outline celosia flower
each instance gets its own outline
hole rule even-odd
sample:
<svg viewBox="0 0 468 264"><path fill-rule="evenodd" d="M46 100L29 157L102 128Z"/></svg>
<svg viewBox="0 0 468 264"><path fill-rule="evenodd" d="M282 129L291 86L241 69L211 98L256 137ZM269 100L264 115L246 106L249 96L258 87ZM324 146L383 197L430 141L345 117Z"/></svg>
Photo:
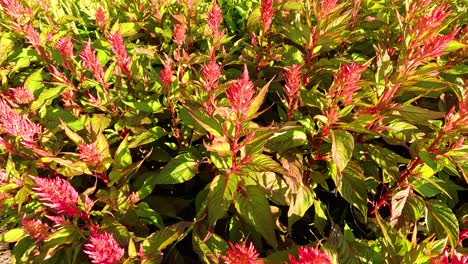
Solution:
<svg viewBox="0 0 468 264"><path fill-rule="evenodd" d="M79 210L77 206L78 196L78 192L74 188L69 182L58 177L47 179L49 178L32 177L34 180L36 186L32 188L43 204L48 207L55 210L59 213L64 213L71 217L79 215Z"/></svg>
<svg viewBox="0 0 468 264"><path fill-rule="evenodd" d="M285 85L283 89L287 96L291 99L296 97L301 85L301 80L302 76L301 69L301 65L293 64L290 68L286 69L286 71L284 75L285 79Z"/></svg>
<svg viewBox="0 0 468 264"><path fill-rule="evenodd" d="M160 73L160 81L164 88L168 88L171 87L172 83L172 77L173 73L171 59L166 55L168 54L164 54L165 57L164 68Z"/></svg>
<svg viewBox="0 0 468 264"><path fill-rule="evenodd" d="M24 26L23 31L26 37L31 44L37 49L37 47L41 46L41 41L40 36L38 32L31 24L28 24Z"/></svg>
<svg viewBox="0 0 468 264"><path fill-rule="evenodd" d="M202 80L203 85L207 91L211 91L217 88L219 79L221 74L221 68L219 64L218 64L214 58L207 63L203 65L202 70L202 74L203 82Z"/></svg>
<svg viewBox="0 0 468 264"><path fill-rule="evenodd" d="M260 22L264 33L268 31L270 29L275 12L273 10L273 0L262 0L261 3L261 9Z"/></svg>
<svg viewBox="0 0 468 264"><path fill-rule="evenodd" d="M42 240L46 238L50 235L49 232L49 226L38 219L28 219L26 218L26 214L24 214L22 219L22 223L24 231L29 234L33 238L38 240L36 241Z"/></svg>
<svg viewBox="0 0 468 264"><path fill-rule="evenodd" d="M128 197L129 200L131 204L135 205L140 199L140 197L138 193L132 192Z"/></svg>
<svg viewBox="0 0 468 264"><path fill-rule="evenodd" d="M0 4L6 11L5 13L11 16L16 18L18 20L22 18L23 14L25 14L25 12L24 7L20 1L16 0L0 0Z"/></svg>
<svg viewBox="0 0 468 264"><path fill-rule="evenodd" d="M56 47L62 56L63 57L66 59L71 59L73 56L73 52L74 46L72 41L71 38L67 37L63 37L57 40Z"/></svg>
<svg viewBox="0 0 468 264"><path fill-rule="evenodd" d="M86 253L91 260L92 263L105 264L109 264L118 263L124 254L124 250L117 242L113 237L113 234L106 232L102 234L98 233L93 233L89 238L88 243L84 245L85 249L83 252Z"/></svg>
<svg viewBox="0 0 468 264"><path fill-rule="evenodd" d="M303 246L298 248L298 257L297 261L292 255L289 255L289 259L291 264L331 264L331 262L330 258L326 254L322 252L317 248L312 248L307 246Z"/></svg>
<svg viewBox="0 0 468 264"><path fill-rule="evenodd" d="M32 102L35 99L33 94L30 91L30 90L24 87L18 87L14 88L10 88L11 92L12 90L12 95L16 103L21 104L28 104Z"/></svg>
<svg viewBox="0 0 468 264"><path fill-rule="evenodd" d="M433 29L438 29L442 24L447 17L451 14L451 11L447 11L451 4L441 4L435 8L431 13L424 13L418 20L415 27L414 26L413 33L419 38L426 34L430 35L437 31Z"/></svg>
<svg viewBox="0 0 468 264"><path fill-rule="evenodd" d="M86 45L85 45L83 49L80 53L80 56L83 62L83 66L89 70L94 76L99 83L104 86L104 71L103 67L97 57L94 50L91 47L91 42L89 39Z"/></svg>
<svg viewBox="0 0 468 264"><path fill-rule="evenodd" d="M102 155L99 153L99 149L98 148L95 144L91 143L89 144L83 144L79 146L79 158L85 162L91 164L95 164L99 163L102 159Z"/></svg>
<svg viewBox="0 0 468 264"><path fill-rule="evenodd" d="M116 56L119 67L121 68L125 75L129 76L130 78L131 74L129 69L130 67L130 58L128 57L127 50L126 50L120 30L116 30L113 34L109 34L109 35L108 39L111 45L112 50Z"/></svg>
<svg viewBox="0 0 468 264"><path fill-rule="evenodd" d="M106 26L107 22L107 20L105 12L103 8L102 7L98 7L95 14L97 25L98 23L98 27L104 30Z"/></svg>
<svg viewBox="0 0 468 264"><path fill-rule="evenodd" d="M336 85L341 88L339 95L344 97L343 105L349 105L352 101L352 97L355 92L360 88L358 84L362 74L367 67L367 65L360 65L354 63L342 66L339 70L337 76L335 76L335 81L334 85Z"/></svg>
<svg viewBox="0 0 468 264"><path fill-rule="evenodd" d="M230 248L226 251L225 255L221 256L225 264L262 264L265 262L259 258L259 254L252 243L247 247L244 242L240 244L236 243L235 245L230 242Z"/></svg>
<svg viewBox="0 0 468 264"><path fill-rule="evenodd" d="M208 25L214 37L218 36L220 34L219 29L220 26L222 21L222 11L218 4L217 5L217 1L215 0L213 3L212 7L208 15Z"/></svg>
<svg viewBox="0 0 468 264"><path fill-rule="evenodd" d="M243 117L247 111L253 99L253 95L255 94L254 84L249 80L249 73L247 69L247 65L244 65L244 70L243 74L241 78L237 79L237 82L230 85L226 92L227 97L230 103L232 109L239 117Z"/></svg>
<svg viewBox="0 0 468 264"><path fill-rule="evenodd" d="M42 125L34 123L26 117L21 116L20 114L10 108L11 107L2 100L0 100L0 124L4 129L4 133L13 136L19 136L23 141L23 143L29 144L33 144L38 136L42 130Z"/></svg>
<svg viewBox="0 0 468 264"><path fill-rule="evenodd" d="M325 0L321 2L321 5L320 10L318 15L318 19L321 20L325 18L338 6L337 1L338 0Z"/></svg>
<svg viewBox="0 0 468 264"><path fill-rule="evenodd" d="M448 35L442 36L440 35L433 38L425 42L424 45L420 46L420 48L415 55L415 59L424 60L422 59L433 57L437 57L445 54L444 50L447 46L448 44L454 37L458 32L459 30L457 29L453 31Z"/></svg>
<svg viewBox="0 0 468 264"><path fill-rule="evenodd" d="M173 33L173 39L179 48L184 44L186 37L186 28L184 24L180 23L174 26Z"/></svg>

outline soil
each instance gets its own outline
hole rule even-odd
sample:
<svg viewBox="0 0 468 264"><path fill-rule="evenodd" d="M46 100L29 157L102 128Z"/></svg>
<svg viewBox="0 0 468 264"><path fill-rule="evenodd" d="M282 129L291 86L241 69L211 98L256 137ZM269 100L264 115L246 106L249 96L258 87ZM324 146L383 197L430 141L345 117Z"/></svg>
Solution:
<svg viewBox="0 0 468 264"><path fill-rule="evenodd" d="M9 245L8 243L0 243L0 263L2 264L6 264L11 263L11 254L10 250ZM7 230L1 228L0 233L1 234Z"/></svg>

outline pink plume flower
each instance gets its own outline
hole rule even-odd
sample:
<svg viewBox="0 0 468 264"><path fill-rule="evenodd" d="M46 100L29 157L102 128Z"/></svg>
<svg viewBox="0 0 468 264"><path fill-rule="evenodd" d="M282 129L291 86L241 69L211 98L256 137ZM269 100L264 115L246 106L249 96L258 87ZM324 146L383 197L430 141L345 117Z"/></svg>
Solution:
<svg viewBox="0 0 468 264"><path fill-rule="evenodd" d="M322 252L317 248L312 248L307 246L303 246L298 248L298 257L297 261L292 255L289 255L289 259L291 264L307 264L311 263L316 264L331 264L331 260L330 260L329 256Z"/></svg>
<svg viewBox="0 0 468 264"><path fill-rule="evenodd" d="M21 2L17 0L0 0L0 4L6 11L5 13L12 17L13 17L18 21L22 19L24 14L25 14L25 9Z"/></svg>
<svg viewBox="0 0 468 264"><path fill-rule="evenodd" d="M184 44L186 37L186 28L184 24L180 23L174 26L173 33L173 39L179 48Z"/></svg>
<svg viewBox="0 0 468 264"><path fill-rule="evenodd" d="M96 144L91 143L89 144L83 144L79 146L79 158L85 162L90 164L94 164L94 165L98 163L102 160L102 156L99 152L99 150Z"/></svg>
<svg viewBox="0 0 468 264"><path fill-rule="evenodd" d="M230 248L226 251L225 255L221 256L225 264L262 264L265 262L258 257L259 255L254 246L251 242L247 248L245 242L238 244L240 243L233 244L230 242Z"/></svg>
<svg viewBox="0 0 468 264"><path fill-rule="evenodd" d="M172 77L174 73L174 72L172 69L172 64L171 59L166 55L168 54L164 54L165 58L165 60L163 64L164 65L164 69L160 71L160 81L164 88L168 88L171 87L172 83Z"/></svg>
<svg viewBox="0 0 468 264"><path fill-rule="evenodd" d="M14 88L10 88L11 92L12 90L12 95L16 103L21 104L28 104L32 102L35 98L33 94L32 94L30 90L24 87L18 87Z"/></svg>
<svg viewBox="0 0 468 264"><path fill-rule="evenodd" d="M273 0L262 0L261 3L261 9L260 22L264 33L268 31L271 27L272 21L275 14L273 10Z"/></svg>
<svg viewBox="0 0 468 264"><path fill-rule="evenodd" d="M72 41L71 38L67 37L62 37L57 41L56 46L63 58L64 57L66 59L72 59L74 46Z"/></svg>
<svg viewBox="0 0 468 264"><path fill-rule="evenodd" d="M28 24L24 26L23 31L25 35L28 40L36 49L40 46L41 46L42 41L41 41L39 32L30 24Z"/></svg>
<svg viewBox="0 0 468 264"><path fill-rule="evenodd" d="M78 192L74 188L69 182L58 177L54 178L48 178L32 177L35 183L35 187L32 188L43 204L48 207L57 211L57 213L64 213L71 217L78 216L80 212L77 206L78 196Z"/></svg>
<svg viewBox="0 0 468 264"><path fill-rule="evenodd" d="M118 64L120 68L124 73L126 75L130 77L131 75L129 68L130 68L130 59L128 56L127 51L124 44L122 34L121 36L120 30L118 30L113 33L109 35L108 39L111 45L112 50L115 55L116 55Z"/></svg>
<svg viewBox="0 0 468 264"><path fill-rule="evenodd" d="M219 64L218 64L214 58L207 63L203 65L202 70L202 76L203 80L202 82L207 91L211 91L217 88L219 79L221 74L221 68Z"/></svg>
<svg viewBox="0 0 468 264"><path fill-rule="evenodd" d="M335 79L336 85L341 88L340 95L344 97L343 105L349 105L352 101L353 94L360 88L359 83L362 74L367 67L367 65L360 65L353 63L347 65L341 66Z"/></svg>
<svg viewBox="0 0 468 264"><path fill-rule="evenodd" d="M219 28L221 26L222 18L222 11L218 4L217 5L217 1L215 0L213 3L212 7L208 15L208 25L214 37L220 35Z"/></svg>
<svg viewBox="0 0 468 264"><path fill-rule="evenodd" d="M337 0L325 0L321 2L320 9L318 16L318 19L321 20L327 17L338 5Z"/></svg>
<svg viewBox="0 0 468 264"><path fill-rule="evenodd" d="M28 219L26 218L26 214L24 214L22 219L22 223L24 231L29 234L33 238L39 240L37 241L42 240L48 237L49 237L49 226L38 219Z"/></svg>
<svg viewBox="0 0 468 264"><path fill-rule="evenodd" d="M105 12L103 8L102 7L98 7L95 14L96 20L98 27L102 29L103 30L105 29L107 22L107 20Z"/></svg>
<svg viewBox="0 0 468 264"><path fill-rule="evenodd" d="M118 263L125 253L124 250L117 242L114 238L112 233L104 232L103 234L97 233L93 233L89 238L88 243L84 245L85 249L83 252L87 254L90 259L92 263L103 264L111 264Z"/></svg>
<svg viewBox="0 0 468 264"><path fill-rule="evenodd" d="M230 103L232 109L239 117L243 117L246 113L253 99L253 95L255 94L254 84L249 80L249 73L246 65L244 65L244 71L242 77L238 79L236 83L231 84L226 91L226 95Z"/></svg>
<svg viewBox="0 0 468 264"><path fill-rule="evenodd" d="M22 140L24 144L34 144L39 135L42 131L42 126L33 122L26 117L22 116L18 113L10 108L10 106L4 101L0 99L0 126L4 128L4 133L13 136L19 136Z"/></svg>
<svg viewBox="0 0 468 264"><path fill-rule="evenodd" d="M97 57L94 50L91 47L91 42L89 39L86 45L85 45L83 49L80 53L80 58L81 58L83 62L83 66L89 70L94 76L99 83L104 86L105 86L104 81L104 71L103 67Z"/></svg>
<svg viewBox="0 0 468 264"><path fill-rule="evenodd" d="M284 75L285 79L286 82L284 87L283 88L284 91L288 97L289 98L294 98L296 97L301 85L302 74L301 69L302 65L293 64L292 66L287 69Z"/></svg>

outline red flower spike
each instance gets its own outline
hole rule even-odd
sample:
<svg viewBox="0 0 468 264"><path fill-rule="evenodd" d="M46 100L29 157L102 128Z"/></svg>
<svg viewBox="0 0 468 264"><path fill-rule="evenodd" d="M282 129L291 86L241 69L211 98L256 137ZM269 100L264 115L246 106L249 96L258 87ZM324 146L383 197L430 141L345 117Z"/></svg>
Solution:
<svg viewBox="0 0 468 264"><path fill-rule="evenodd" d="M236 83L231 84L227 90L226 89L226 94L231 106L231 109L236 113L238 117L243 117L246 113L253 99L253 95L255 94L254 84L249 80L249 73L247 69L247 65L244 64L244 71L242 77L238 79Z"/></svg>
<svg viewBox="0 0 468 264"><path fill-rule="evenodd" d="M67 37L61 37L57 42L56 46L63 58L64 57L66 59L72 59L74 46L72 41L71 38Z"/></svg>
<svg viewBox="0 0 468 264"><path fill-rule="evenodd" d="M275 14L273 10L273 0L262 0L261 3L261 9L260 22L264 33L268 31L271 27L272 21Z"/></svg>
<svg viewBox="0 0 468 264"><path fill-rule="evenodd" d="M342 66L339 70L337 75L335 78L335 82L340 88L341 86L340 95L344 97L343 105L349 105L352 101L352 97L355 92L360 88L358 84L362 74L367 67L367 65L360 65L353 63L351 64Z"/></svg>
<svg viewBox="0 0 468 264"><path fill-rule="evenodd" d="M105 12L103 8L102 7L98 7L95 14L96 20L98 27L102 29L103 30L105 29L107 22L107 20Z"/></svg>
<svg viewBox="0 0 468 264"><path fill-rule="evenodd" d="M289 259L291 264L331 264L331 260L330 260L329 256L322 252L317 248L312 248L307 246L303 246L298 248L298 259L296 260L293 256L289 254Z"/></svg>
<svg viewBox="0 0 468 264"><path fill-rule="evenodd" d="M213 3L212 7L208 15L208 25L214 37L220 35L219 28L221 26L222 18L222 11L218 4L217 5L217 1L215 0Z"/></svg>
<svg viewBox="0 0 468 264"><path fill-rule="evenodd" d="M113 234L106 232L102 233L104 234L94 233L89 237L88 243L84 245L85 250L82 251L87 254L90 259L92 263L103 264L111 264L118 263L123 256L125 252L124 250L117 242L113 237Z"/></svg>
<svg viewBox="0 0 468 264"><path fill-rule="evenodd" d="M99 151L98 147L94 144L90 143L92 144L84 144L79 146L79 158L85 162L94 165L98 163L102 160L102 156L99 152Z"/></svg>
<svg viewBox="0 0 468 264"><path fill-rule="evenodd" d="M287 69L284 75L286 82L284 87L283 88L284 91L290 100L291 99L297 97L297 94L300 88L301 84L302 74L301 69L302 65L293 64L292 66Z"/></svg>
<svg viewBox="0 0 468 264"><path fill-rule="evenodd" d="M230 248L226 251L225 255L221 256L225 264L263 264L264 262L262 259L258 258L259 254L254 247L253 243L250 243L248 247L246 246L244 242L240 244L233 244L230 242Z"/></svg>
<svg viewBox="0 0 468 264"><path fill-rule="evenodd" d="M42 131L42 125L34 123L26 117L22 116L18 113L11 109L9 105L2 100L0 100L0 126L3 127L5 133L12 136L18 136L22 139L23 143L33 145L36 140L38 136Z"/></svg>
<svg viewBox="0 0 468 264"><path fill-rule="evenodd" d="M35 99L34 95L30 92L30 90L24 87L18 87L14 88L10 88L11 92L12 90L12 95L16 103L21 104L27 104L31 103Z"/></svg>
<svg viewBox="0 0 468 264"><path fill-rule="evenodd" d="M49 231L49 226L38 219L28 219L26 218L26 214L24 214L22 218L22 223L24 231L29 234L33 238L38 240L36 241L42 240L46 238L50 235L48 229Z"/></svg>
<svg viewBox="0 0 468 264"><path fill-rule="evenodd" d="M57 211L57 213L64 213L71 217L78 216L80 212L77 206L78 196L78 192L74 188L69 182L58 177L52 179L36 177L32 177L35 183L35 187L32 189L39 198L44 205L48 207Z"/></svg>
<svg viewBox="0 0 468 264"><path fill-rule="evenodd" d="M24 26L23 31L26 37L31 44L33 46L36 48L40 46L42 41L41 42L40 36L38 32L32 25L28 24Z"/></svg>
<svg viewBox="0 0 468 264"><path fill-rule="evenodd" d="M124 44L122 34L121 36L120 30L116 30L116 31L108 36L108 41L110 42L112 51L116 55L118 64L120 68L124 73L126 75L131 78L131 74L129 69L130 67L130 59L128 56L126 48Z"/></svg>
<svg viewBox="0 0 468 264"><path fill-rule="evenodd" d="M104 79L104 71L103 67L97 57L94 50L91 47L91 42L89 39L88 42L80 53L80 58L81 58L83 62L83 66L89 70L94 76L99 83L104 86L105 86Z"/></svg>
<svg viewBox="0 0 468 264"><path fill-rule="evenodd" d="M203 64L202 70L202 74L203 82L202 80L203 85L207 91L211 91L217 88L219 79L221 74L221 68L216 61L216 60L212 59L212 60L204 65Z"/></svg>
<svg viewBox="0 0 468 264"><path fill-rule="evenodd" d="M22 19L23 15L25 14L25 10L24 7L20 1L16 0L0 0L0 4L6 11L5 13L12 17L16 18L18 20Z"/></svg>
<svg viewBox="0 0 468 264"><path fill-rule="evenodd" d="M320 10L318 16L318 20L321 20L327 17L338 5L337 0L325 0L321 2Z"/></svg>
<svg viewBox="0 0 468 264"><path fill-rule="evenodd" d="M186 28L184 24L180 23L174 26L173 33L173 39L179 48L184 44L186 37Z"/></svg>
<svg viewBox="0 0 468 264"><path fill-rule="evenodd" d="M452 12L447 10L450 6L450 4L442 4L434 9L431 14L424 14L419 18L415 27L414 28L414 32L418 37L423 35L425 33L430 33L434 32L434 29L436 29L440 27L444 21L451 13Z"/></svg>
<svg viewBox="0 0 468 264"><path fill-rule="evenodd" d="M164 65L164 69L160 71L160 81L164 88L168 88L171 87L172 83L172 77L174 73L174 72L172 69L172 64L171 59L166 55L168 54L164 54L165 58L165 60L163 64Z"/></svg>

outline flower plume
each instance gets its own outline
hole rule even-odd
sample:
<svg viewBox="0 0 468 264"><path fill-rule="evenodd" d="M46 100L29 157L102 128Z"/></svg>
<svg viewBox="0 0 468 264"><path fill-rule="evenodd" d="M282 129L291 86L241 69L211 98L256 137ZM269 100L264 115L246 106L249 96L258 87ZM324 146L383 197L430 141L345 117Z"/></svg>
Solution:
<svg viewBox="0 0 468 264"><path fill-rule="evenodd" d="M33 190L40 199L43 204L48 207L57 211L57 213L64 213L71 217L78 216L80 212L77 206L78 198L78 193L70 183L70 182L62 179L58 177L47 179L49 178L32 177L35 183L35 187L33 187Z"/></svg>
<svg viewBox="0 0 468 264"><path fill-rule="evenodd" d="M230 241L230 248L226 251L225 255L221 256L225 264L262 264L265 262L257 256L259 255L254 246L252 242L248 245L250 246L246 246L245 242L240 244L239 243L233 244Z"/></svg>
<svg viewBox="0 0 468 264"><path fill-rule="evenodd" d="M244 65L244 71L242 77L238 79L235 83L231 84L226 92L227 97L230 103L232 109L239 117L243 117L246 113L253 99L255 92L254 86L249 77L249 73L247 69L247 65Z"/></svg>
<svg viewBox="0 0 468 264"><path fill-rule="evenodd" d="M220 35L219 27L221 26L222 18L222 11L218 4L216 0L213 3L212 7L208 15L208 25L214 37Z"/></svg>
<svg viewBox="0 0 468 264"><path fill-rule="evenodd" d="M121 34L119 29L113 33L109 34L109 35L108 39L111 45L111 48L114 54L116 55L118 64L123 73L129 77L131 77L131 74L129 69L130 67L130 59L128 56L128 54L124 44L122 35Z"/></svg>
<svg viewBox="0 0 468 264"><path fill-rule="evenodd" d="M331 260L330 259L327 255L316 248L312 248L307 246L303 246L298 248L298 257L297 261L292 255L289 255L289 259L291 264L307 264L311 263L316 264L331 264Z"/></svg>
<svg viewBox="0 0 468 264"><path fill-rule="evenodd" d="M85 248L84 253L86 253L91 260L92 263L103 264L111 264L118 263L124 254L124 250L116 241L111 233L105 232L103 234L97 233L93 233L89 238L88 243L84 245Z"/></svg>

